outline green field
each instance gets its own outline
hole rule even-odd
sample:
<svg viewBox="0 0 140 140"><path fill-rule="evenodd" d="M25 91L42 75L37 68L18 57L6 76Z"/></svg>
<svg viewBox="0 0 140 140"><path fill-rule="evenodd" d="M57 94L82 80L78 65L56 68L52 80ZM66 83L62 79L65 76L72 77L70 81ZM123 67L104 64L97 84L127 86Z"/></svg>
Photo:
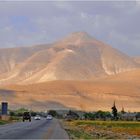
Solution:
<svg viewBox="0 0 140 140"><path fill-rule="evenodd" d="M70 136L70 138L74 139L78 138L79 139L93 139L97 138L106 139L112 139L116 138L121 139L119 138L129 139L136 138L140 138L140 122L122 121L88 121L79 120L75 121L69 121L71 122L64 121L64 125L66 130Z"/></svg>

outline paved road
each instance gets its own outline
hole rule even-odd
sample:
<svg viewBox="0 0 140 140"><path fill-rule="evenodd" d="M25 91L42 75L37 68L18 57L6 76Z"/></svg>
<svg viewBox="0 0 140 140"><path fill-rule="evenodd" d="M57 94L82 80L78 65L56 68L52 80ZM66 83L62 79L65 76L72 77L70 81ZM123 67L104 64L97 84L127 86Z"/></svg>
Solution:
<svg viewBox="0 0 140 140"><path fill-rule="evenodd" d="M51 120L42 119L40 120L34 120L31 122L19 122L5 125L1 126L0 127L0 139L68 139L68 136L65 130L62 128L60 122L59 124L59 120L55 119Z"/></svg>

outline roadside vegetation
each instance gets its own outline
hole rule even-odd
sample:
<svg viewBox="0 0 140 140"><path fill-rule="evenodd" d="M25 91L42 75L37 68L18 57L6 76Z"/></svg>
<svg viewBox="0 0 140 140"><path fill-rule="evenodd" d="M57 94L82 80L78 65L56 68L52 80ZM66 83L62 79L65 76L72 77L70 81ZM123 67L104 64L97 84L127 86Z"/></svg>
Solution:
<svg viewBox="0 0 140 140"><path fill-rule="evenodd" d="M119 138L129 139L140 138L140 122L126 121L104 121L86 120L73 120L71 121L64 121L64 127L68 133L71 139L121 139Z"/></svg>
<svg viewBox="0 0 140 140"><path fill-rule="evenodd" d="M0 125L3 125L11 122L11 121L0 120Z"/></svg>
<svg viewBox="0 0 140 140"><path fill-rule="evenodd" d="M131 112L125 112L123 108L121 112L118 112L114 102L112 109L112 112L108 112L99 110L100 111L94 112L84 112L74 111L70 111L65 115L65 119L63 121L63 125L66 131L68 132L70 139L140 139L140 114L139 112L135 112L129 113Z"/></svg>
<svg viewBox="0 0 140 140"><path fill-rule="evenodd" d="M20 108L22 109L14 110L9 110L9 113L6 118L3 118L3 120L0 116L0 125L9 124L7 123L17 122L22 120L22 113L28 109Z"/></svg>

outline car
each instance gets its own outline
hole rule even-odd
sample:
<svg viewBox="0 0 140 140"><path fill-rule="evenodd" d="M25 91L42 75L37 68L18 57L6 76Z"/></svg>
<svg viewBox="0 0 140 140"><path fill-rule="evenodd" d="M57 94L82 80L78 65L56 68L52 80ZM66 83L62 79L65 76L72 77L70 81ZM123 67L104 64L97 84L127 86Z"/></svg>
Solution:
<svg viewBox="0 0 140 140"><path fill-rule="evenodd" d="M30 112L24 112L23 115L23 123L25 120L29 120L30 123L31 121L31 116Z"/></svg>
<svg viewBox="0 0 140 140"><path fill-rule="evenodd" d="M53 119L52 115L47 115L47 119L46 117L47 120L52 120Z"/></svg>
<svg viewBox="0 0 140 140"><path fill-rule="evenodd" d="M36 120L41 120L41 117L38 115L37 115L33 118Z"/></svg>

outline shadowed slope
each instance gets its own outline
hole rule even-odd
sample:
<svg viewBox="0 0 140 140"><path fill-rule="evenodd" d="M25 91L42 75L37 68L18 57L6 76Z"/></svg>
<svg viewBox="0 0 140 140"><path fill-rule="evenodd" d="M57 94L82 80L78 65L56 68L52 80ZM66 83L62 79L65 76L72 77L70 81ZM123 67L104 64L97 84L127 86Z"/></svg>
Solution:
<svg viewBox="0 0 140 140"><path fill-rule="evenodd" d="M116 101L118 109L121 110L122 106L128 111L140 111L140 90L139 85L140 81L138 77L140 77L140 70L136 70L132 72L123 73L103 79L92 81L53 81L44 83L29 85L23 86L15 85L4 88L9 89L15 91L16 95L16 98L12 101L10 100L11 103L23 104L27 105L32 103L32 100L39 102L45 102L50 101L57 102L66 106L70 108L73 108L85 110L110 110L114 100ZM59 110L62 107L58 107Z"/></svg>

